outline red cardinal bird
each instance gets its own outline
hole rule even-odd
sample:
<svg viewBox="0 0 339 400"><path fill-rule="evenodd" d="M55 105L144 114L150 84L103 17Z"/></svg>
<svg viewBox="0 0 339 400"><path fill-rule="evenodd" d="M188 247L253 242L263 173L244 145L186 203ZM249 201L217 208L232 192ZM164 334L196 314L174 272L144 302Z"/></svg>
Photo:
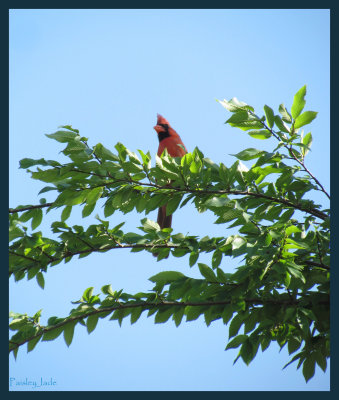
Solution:
<svg viewBox="0 0 339 400"><path fill-rule="evenodd" d="M157 125L153 127L157 131L159 142L158 155L159 157L166 148L170 156L175 157L181 157L187 153L186 147L184 145L180 137L175 130L171 127L169 123L165 118L158 114L157 115ZM172 215L166 216L166 205L159 208L157 221L161 229L171 227Z"/></svg>

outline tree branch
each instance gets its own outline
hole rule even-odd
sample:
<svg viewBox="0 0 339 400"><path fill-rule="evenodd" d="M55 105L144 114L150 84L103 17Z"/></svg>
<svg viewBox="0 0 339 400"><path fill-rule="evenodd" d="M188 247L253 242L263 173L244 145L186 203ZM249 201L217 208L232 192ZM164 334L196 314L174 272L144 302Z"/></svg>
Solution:
<svg viewBox="0 0 339 400"><path fill-rule="evenodd" d="M32 262L41 264L43 266L47 266L52 263L57 261L61 261L69 257L72 257L77 255L94 253L95 252L105 252L109 250L118 249L155 249L159 248L180 249L189 249L189 247L180 245L170 244L146 244L148 243L140 244L122 244L115 241L114 245L101 248L96 248L92 246L87 242L83 241L89 248L87 249L81 250L74 252L68 251L63 256L58 258L50 256L44 252L43 254L49 258L51 262L45 263L40 260L29 257L23 254L20 254L10 250L9 253L15 256L30 260ZM300 264L304 263L311 266L322 268L326 270L330 270L329 266L311 261L307 261L301 260ZM28 271L32 266L26 266L18 270L10 272L12 273L20 271ZM215 250L218 246L211 246L211 250ZM79 237L76 238L80 239Z"/></svg>
<svg viewBox="0 0 339 400"><path fill-rule="evenodd" d="M162 189L171 190L175 192L191 193L197 195L209 195L213 194L218 195L222 195L226 194L231 195L239 195L250 196L264 199L293 208L312 215L323 220L325 220L328 216L324 213L318 210L314 209L308 209L303 207L299 204L293 203L285 199L277 198L260 193L256 192L252 192L248 190L244 191L238 190L199 190L187 188L174 187L162 186L155 183L151 183L136 181L132 179L114 179L113 182L107 182L91 187L106 187L110 184L114 184L118 182L123 183L131 184L137 186L143 186L152 187L158 189ZM19 212L24 211L28 209L35 208L39 208L48 206L52 206L54 203L47 203L49 204L35 206L31 206L27 208L19 209L10 209L10 213L13 212ZM100 176L103 178L109 178L103 175L94 174L84 171L77 169L73 169L70 171L83 173L91 175Z"/></svg>
<svg viewBox="0 0 339 400"><path fill-rule="evenodd" d="M46 328L42 327L42 330L34 335L19 342L10 341L10 343L16 346L15 348L11 348L10 351L12 351L26 343L41 336L45 333L59 328L72 322L77 322L92 315L95 315L109 312L110 313L116 310L123 309L128 309L140 307L147 309L155 307L166 307L171 306L182 307L191 306L193 307L226 305L230 304L234 301L231 298L230 300L210 302L212 301L198 302L179 302L173 301L151 302L145 302L126 304L120 304L109 307L98 308L85 314L78 315L70 317L59 323ZM281 300L267 299L265 300L256 298L243 299L249 305L255 305L274 304L284 306L297 306L301 301L296 299ZM329 302L323 300L322 304L329 304Z"/></svg>
<svg viewBox="0 0 339 400"><path fill-rule="evenodd" d="M49 207L55 203L44 203L46 204L34 205L28 206L20 208L14 209L10 208L9 211L10 214L18 212L21 212L34 209L40 208Z"/></svg>
<svg viewBox="0 0 339 400"><path fill-rule="evenodd" d="M303 263L307 265L316 267L324 269L329 271L330 270L330 266L326 265L322 263L318 263L313 261L308 260L304 261L304 260L300 262L302 264Z"/></svg>

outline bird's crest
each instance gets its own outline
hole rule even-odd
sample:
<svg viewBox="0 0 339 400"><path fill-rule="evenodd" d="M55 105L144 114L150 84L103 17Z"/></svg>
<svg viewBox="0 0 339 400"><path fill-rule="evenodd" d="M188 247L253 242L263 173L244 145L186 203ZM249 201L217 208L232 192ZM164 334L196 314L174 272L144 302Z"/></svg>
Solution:
<svg viewBox="0 0 339 400"><path fill-rule="evenodd" d="M162 116L159 114L157 114L157 125L161 124L165 124L170 125L168 121Z"/></svg>

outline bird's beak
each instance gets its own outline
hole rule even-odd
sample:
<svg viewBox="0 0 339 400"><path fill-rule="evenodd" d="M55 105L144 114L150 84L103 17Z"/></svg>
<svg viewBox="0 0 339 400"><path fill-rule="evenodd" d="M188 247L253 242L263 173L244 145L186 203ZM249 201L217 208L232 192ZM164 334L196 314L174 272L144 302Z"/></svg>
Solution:
<svg viewBox="0 0 339 400"><path fill-rule="evenodd" d="M163 128L161 126L157 125L155 126L154 127L154 128L158 134L162 131L163 131Z"/></svg>

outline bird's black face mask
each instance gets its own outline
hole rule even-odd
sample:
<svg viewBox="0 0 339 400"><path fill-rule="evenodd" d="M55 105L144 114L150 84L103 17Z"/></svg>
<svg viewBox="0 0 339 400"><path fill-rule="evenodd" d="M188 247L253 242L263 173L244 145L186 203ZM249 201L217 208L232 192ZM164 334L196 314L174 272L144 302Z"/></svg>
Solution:
<svg viewBox="0 0 339 400"><path fill-rule="evenodd" d="M165 129L163 130L165 131L161 131L163 132L158 133L158 137L159 141L160 142L164 139L168 137L170 137L169 131L169 127L168 124L157 124Z"/></svg>

